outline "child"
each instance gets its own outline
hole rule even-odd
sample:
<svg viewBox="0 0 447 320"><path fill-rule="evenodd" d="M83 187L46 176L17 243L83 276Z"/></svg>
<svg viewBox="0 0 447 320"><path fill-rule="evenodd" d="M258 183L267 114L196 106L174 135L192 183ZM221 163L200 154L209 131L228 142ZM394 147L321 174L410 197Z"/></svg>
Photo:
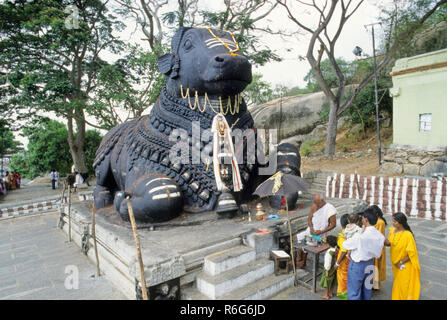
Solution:
<svg viewBox="0 0 447 320"><path fill-rule="evenodd" d="M344 232L346 240L351 238L357 233L361 232L362 229L358 226L358 223L360 219L358 214L356 213L351 213L350 215L349 213L348 220L349 224L346 227Z"/></svg>
<svg viewBox="0 0 447 320"><path fill-rule="evenodd" d="M326 243L331 247L326 252L324 258L324 270L320 282L320 286L326 289L325 294L319 297L325 299L330 299L333 295L333 288L336 281L336 271L334 266L336 259L337 237L330 235L326 239Z"/></svg>
<svg viewBox="0 0 447 320"><path fill-rule="evenodd" d="M362 229L358 224L360 220L360 216L356 213L352 213L348 215L348 221L349 223L344 230L345 240L352 238L355 234L360 233ZM352 251L348 250L346 256L349 260L351 252Z"/></svg>

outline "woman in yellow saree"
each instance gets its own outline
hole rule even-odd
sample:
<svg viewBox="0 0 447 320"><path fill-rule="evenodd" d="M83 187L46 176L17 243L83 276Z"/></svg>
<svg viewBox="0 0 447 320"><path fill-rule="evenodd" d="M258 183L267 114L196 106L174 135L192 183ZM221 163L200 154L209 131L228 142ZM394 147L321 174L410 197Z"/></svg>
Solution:
<svg viewBox="0 0 447 320"><path fill-rule="evenodd" d="M374 263L375 267L374 269L373 284L373 290L381 290L381 282L386 280L386 248L384 245L380 258L374 259ZM386 239L385 230L387 223L383 217L383 213L381 209L376 205L371 206L371 208L374 209L378 216L378 219L375 228L383 234Z"/></svg>
<svg viewBox="0 0 447 320"><path fill-rule="evenodd" d="M343 242L346 240L344 234L344 229L348 223L348 214L344 214L340 219L340 223L342 227L342 232L339 233L337 237L337 244L339 248L338 253L337 260L334 267L337 271L337 297L342 300L347 300L347 280L348 274L349 260L346 256L347 252L343 247Z"/></svg>
<svg viewBox="0 0 447 320"><path fill-rule="evenodd" d="M420 267L416 245L412 231L408 224L405 214L400 212L393 214L392 222L394 227L389 227L389 236L385 243L386 246L390 246L390 255L392 264L394 279L392 294L392 300L419 300L420 292Z"/></svg>

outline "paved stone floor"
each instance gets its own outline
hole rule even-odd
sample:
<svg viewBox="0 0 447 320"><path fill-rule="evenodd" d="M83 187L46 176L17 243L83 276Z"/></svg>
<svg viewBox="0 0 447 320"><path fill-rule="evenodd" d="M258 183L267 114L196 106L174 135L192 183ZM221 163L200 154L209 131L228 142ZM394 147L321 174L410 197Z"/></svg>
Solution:
<svg viewBox="0 0 447 320"><path fill-rule="evenodd" d="M125 299L123 295L107 281L104 276L96 277L96 267L80 250L74 243L70 243L63 232L56 227L58 214L54 212L38 215L11 219L0 221L0 299L24 299L31 300L38 299L49 300L54 299L58 300ZM76 289L72 280L78 270L78 288Z"/></svg>
<svg viewBox="0 0 447 320"><path fill-rule="evenodd" d="M447 223L438 221L434 221L419 219L408 219L409 224L412 229L415 236L421 267L421 300L443 300L447 299ZM275 300L300 300L304 299L311 300L319 300L325 289L317 287L317 292L313 294L308 290L300 286L289 289L274 297ZM377 292L373 292L372 300L390 300L392 291L393 281L393 276L388 247L387 252L387 277L386 281L382 283L382 289ZM391 216L387 215L386 220L388 221L387 230L391 223Z"/></svg>

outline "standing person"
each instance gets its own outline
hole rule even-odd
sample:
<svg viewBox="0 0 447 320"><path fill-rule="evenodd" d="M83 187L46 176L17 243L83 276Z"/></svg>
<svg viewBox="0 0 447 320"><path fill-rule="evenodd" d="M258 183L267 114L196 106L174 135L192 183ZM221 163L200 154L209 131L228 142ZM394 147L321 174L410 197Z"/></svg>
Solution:
<svg viewBox="0 0 447 320"><path fill-rule="evenodd" d="M15 172L16 184L17 188L20 188L21 184L21 177L19 173L17 172Z"/></svg>
<svg viewBox="0 0 447 320"><path fill-rule="evenodd" d="M324 295L320 296L320 298L325 299L330 299L333 295L333 288L336 281L336 270L334 267L336 259L337 237L330 235L326 237L326 242L330 247L326 252L324 258L324 270L321 277L320 284L321 287L326 289Z"/></svg>
<svg viewBox="0 0 447 320"><path fill-rule="evenodd" d="M51 183L53 191L55 188L55 181L56 183L55 176L55 170L53 169L50 174Z"/></svg>
<svg viewBox="0 0 447 320"><path fill-rule="evenodd" d="M381 290L381 282L386 281L386 250L384 245L382 250L382 254L379 258L374 260L375 269L374 270L374 277L373 290ZM374 210L378 216L378 219L375 228L382 233L383 236L386 237L385 230L387 223L383 216L383 211L376 205L369 207Z"/></svg>
<svg viewBox="0 0 447 320"><path fill-rule="evenodd" d="M11 190L15 190L16 188L16 178L14 173L12 171L9 175L10 186Z"/></svg>
<svg viewBox="0 0 447 320"><path fill-rule="evenodd" d="M77 172L75 172L75 178L74 187L74 191L72 192L77 192L77 189L80 184L84 183L84 180L81 174Z"/></svg>
<svg viewBox="0 0 447 320"><path fill-rule="evenodd" d="M303 241L307 234L309 236L313 234L318 235L323 238L328 232L336 227L336 208L331 204L326 202L324 196L320 194L316 194L314 197L314 201L309 214L308 219L308 228L304 231L298 234L297 237L298 241ZM303 269L306 267L307 255L303 250L299 249L297 257L297 268Z"/></svg>
<svg viewBox="0 0 447 320"><path fill-rule="evenodd" d="M58 189L60 185L60 175L58 171L59 170L55 170L54 175L55 173L55 187Z"/></svg>
<svg viewBox="0 0 447 320"><path fill-rule="evenodd" d="M9 172L7 171L5 172L4 181L6 189L7 190L11 190L10 179Z"/></svg>
<svg viewBox="0 0 447 320"><path fill-rule="evenodd" d="M417 249L413 233L407 222L407 218L404 213L399 212L392 215L392 221L393 227L389 227L389 234L388 238L385 242L385 246L390 246L390 256L392 265L394 280L392 292L392 300L419 300L421 283L420 285L420 267Z"/></svg>
<svg viewBox="0 0 447 320"><path fill-rule="evenodd" d="M371 300L372 282L371 284L374 268L374 258L380 257L384 244L385 238L374 226L377 222L377 215L373 210L368 208L362 215L362 232L355 235L351 238L344 241L343 245L344 249L351 251L350 259L351 258L348 270L348 300Z"/></svg>
<svg viewBox="0 0 447 320"><path fill-rule="evenodd" d="M343 248L343 244L346 239L344 233L345 228L348 224L348 214L344 214L340 219L340 223L343 230L337 235L337 245L339 249L338 251L337 260L334 267L337 272L337 297L342 300L347 300L347 283L349 262L349 258L347 255L347 250Z"/></svg>

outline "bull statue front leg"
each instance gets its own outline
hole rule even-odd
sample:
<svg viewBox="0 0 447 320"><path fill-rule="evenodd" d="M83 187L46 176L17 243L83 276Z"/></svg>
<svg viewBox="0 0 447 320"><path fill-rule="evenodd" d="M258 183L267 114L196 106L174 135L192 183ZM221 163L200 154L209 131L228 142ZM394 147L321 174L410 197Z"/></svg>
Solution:
<svg viewBox="0 0 447 320"><path fill-rule="evenodd" d="M126 191L120 191L115 194L114 205L115 209L120 215L123 220L129 221L128 208L127 203L130 202L136 219L138 221L147 223L168 221L178 216L182 210L183 206L183 195L180 188L174 180L162 174L148 174L138 178Z"/></svg>

